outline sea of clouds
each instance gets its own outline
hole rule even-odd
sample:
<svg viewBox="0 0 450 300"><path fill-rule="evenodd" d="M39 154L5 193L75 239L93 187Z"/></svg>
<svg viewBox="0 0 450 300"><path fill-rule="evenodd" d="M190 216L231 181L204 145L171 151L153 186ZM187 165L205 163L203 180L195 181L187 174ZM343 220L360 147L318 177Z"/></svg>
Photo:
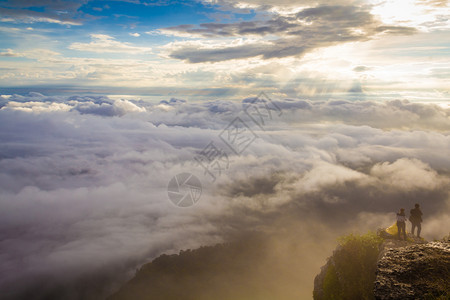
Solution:
<svg viewBox="0 0 450 300"><path fill-rule="evenodd" d="M5 298L30 298L98 299L110 293L133 274L136 268L162 253L175 253L180 250L219 242L240 231L257 230L289 230L293 237L310 245L305 250L305 261L310 257L314 263L304 270L307 280L299 285L310 296L313 277L335 246L337 235L352 232L363 232L391 225L400 206L410 210L417 201L424 210L423 235L428 239L440 238L450 233L450 109L430 104L422 104L405 101L310 101L302 99L274 99L272 104L281 109L265 120L264 126L258 126L243 112L247 104L257 103L252 97L241 102L222 100L199 102L172 99L155 104L131 99L115 100L100 96L51 97L37 93L0 97L0 287ZM194 173L202 182L203 190L199 203L189 208L179 208L168 200L167 185L171 177L184 172ZM240 154L234 154L219 136L237 116L255 133L256 139ZM214 180L193 159L212 142L228 156L227 165Z"/></svg>

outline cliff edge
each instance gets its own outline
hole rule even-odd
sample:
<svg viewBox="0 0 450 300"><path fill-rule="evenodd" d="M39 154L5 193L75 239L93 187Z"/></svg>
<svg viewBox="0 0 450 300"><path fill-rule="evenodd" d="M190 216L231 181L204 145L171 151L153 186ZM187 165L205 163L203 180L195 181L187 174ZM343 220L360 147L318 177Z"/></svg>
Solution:
<svg viewBox="0 0 450 300"><path fill-rule="evenodd" d="M387 249L378 262L374 287L374 298L378 300L411 299L450 299L450 243L447 239L446 241L408 245L403 247Z"/></svg>
<svg viewBox="0 0 450 300"><path fill-rule="evenodd" d="M400 241L393 239L384 239L374 234L368 234L364 236L352 236L340 244L315 278L313 295L315 300L330 299L374 299L378 300L413 299L450 299L450 242L448 238L441 241L428 243L422 240L409 235L408 241Z"/></svg>

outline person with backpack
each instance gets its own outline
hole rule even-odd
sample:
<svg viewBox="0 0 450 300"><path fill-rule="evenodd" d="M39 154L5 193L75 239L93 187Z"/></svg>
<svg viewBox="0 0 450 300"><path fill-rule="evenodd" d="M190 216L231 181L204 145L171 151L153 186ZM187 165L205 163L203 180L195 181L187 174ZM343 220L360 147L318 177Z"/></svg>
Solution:
<svg viewBox="0 0 450 300"><path fill-rule="evenodd" d="M398 239L401 240L401 234L403 233L404 240L406 240L407 239L406 234L406 217L404 208L401 208L399 213L397 213L397 221L398 235Z"/></svg>
<svg viewBox="0 0 450 300"><path fill-rule="evenodd" d="M415 204L415 208L414 208L410 210L410 215L409 220L412 224L412 227L411 232L413 236L414 234L415 229L417 226L417 237L420 237L421 229L422 216L423 214L420 209L420 205L419 204Z"/></svg>

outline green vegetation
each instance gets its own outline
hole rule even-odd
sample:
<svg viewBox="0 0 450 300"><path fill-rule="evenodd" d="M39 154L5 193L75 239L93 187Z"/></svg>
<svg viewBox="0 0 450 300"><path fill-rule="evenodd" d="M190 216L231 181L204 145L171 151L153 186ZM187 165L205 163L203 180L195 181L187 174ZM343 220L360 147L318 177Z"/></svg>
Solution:
<svg viewBox="0 0 450 300"><path fill-rule="evenodd" d="M251 232L227 243L204 247L193 250L182 251L178 254L168 255L162 255L142 267L137 273L135 277L107 300L147 300L151 299L164 300L247 300L251 299L266 300L281 299L285 300L304 299L310 294L310 289L302 289L302 284L312 277L302 268L309 268L307 262L312 257L304 257L302 242L278 236L271 236L255 232Z"/></svg>
<svg viewBox="0 0 450 300"><path fill-rule="evenodd" d="M377 236L376 233L370 232L364 235L350 235L339 238L340 245L333 255L330 261L322 285L323 295L319 298L317 294L314 294L314 299L328 299L332 300L347 299L373 299L373 292L377 262L380 250L380 246L384 239Z"/></svg>
<svg viewBox="0 0 450 300"><path fill-rule="evenodd" d="M330 266L327 270L324 280L323 288L324 290L324 295L326 299L334 300L341 299L341 289L342 289L337 276L336 269L334 265L330 265Z"/></svg>

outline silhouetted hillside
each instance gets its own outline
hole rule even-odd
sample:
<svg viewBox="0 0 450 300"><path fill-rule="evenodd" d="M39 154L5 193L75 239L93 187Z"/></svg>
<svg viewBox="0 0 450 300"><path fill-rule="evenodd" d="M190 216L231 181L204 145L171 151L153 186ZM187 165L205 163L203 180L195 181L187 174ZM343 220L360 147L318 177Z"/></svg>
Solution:
<svg viewBox="0 0 450 300"><path fill-rule="evenodd" d="M198 300L223 299L296 299L303 298L298 284L303 273L294 253L301 253L294 245L290 251L277 251L269 237L258 234L251 234L232 242L191 250L183 251L175 255L162 255L144 266L137 272L135 277L122 287L118 292L111 296L107 300L180 299L194 299Z"/></svg>

